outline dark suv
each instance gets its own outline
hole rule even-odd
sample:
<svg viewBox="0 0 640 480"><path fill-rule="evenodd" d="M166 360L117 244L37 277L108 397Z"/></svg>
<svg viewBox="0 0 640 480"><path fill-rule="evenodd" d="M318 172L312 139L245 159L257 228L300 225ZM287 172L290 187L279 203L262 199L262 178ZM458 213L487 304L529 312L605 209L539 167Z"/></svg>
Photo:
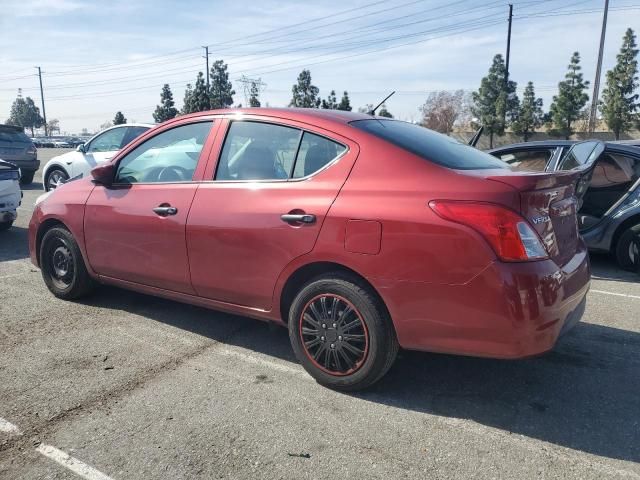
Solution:
<svg viewBox="0 0 640 480"><path fill-rule="evenodd" d="M37 158L37 149L29 137L24 132L22 126L0 125L0 159L7 161L16 165L20 168L21 172L20 184L30 184L33 180L34 174L38 170L40 163Z"/></svg>

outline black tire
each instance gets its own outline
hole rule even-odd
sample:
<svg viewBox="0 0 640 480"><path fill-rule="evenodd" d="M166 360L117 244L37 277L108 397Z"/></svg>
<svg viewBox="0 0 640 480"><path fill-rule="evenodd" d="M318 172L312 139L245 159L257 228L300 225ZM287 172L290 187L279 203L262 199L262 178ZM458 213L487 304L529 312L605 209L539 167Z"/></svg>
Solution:
<svg viewBox="0 0 640 480"><path fill-rule="evenodd" d="M72 234L65 227L53 227L45 233L41 242L39 256L41 271L44 281L48 288L56 297L67 300L79 298L88 294L94 289L95 283L88 273L80 250Z"/></svg>
<svg viewBox="0 0 640 480"><path fill-rule="evenodd" d="M11 228L13 224L13 221L8 221L6 222L0 222L0 232L5 231Z"/></svg>
<svg viewBox="0 0 640 480"><path fill-rule="evenodd" d="M28 170L30 171L22 171L20 182L21 185L28 185L32 183L34 178L35 172L36 171L32 171Z"/></svg>
<svg viewBox="0 0 640 480"><path fill-rule="evenodd" d="M54 167L48 171L44 180L45 191L49 191L56 188L55 185L59 180L65 182L70 178L66 171L59 167Z"/></svg>
<svg viewBox="0 0 640 480"><path fill-rule="evenodd" d="M386 309L379 298L357 279L337 273L323 275L308 282L296 296L289 311L289 334L291 343L296 356L307 372L320 384L336 390L349 391L361 390L372 385L384 376L395 360L399 347L393 326ZM312 324L317 324L317 330L309 329ZM343 329L353 323L355 327ZM314 313L324 314L319 316Z"/></svg>
<svg viewBox="0 0 640 480"><path fill-rule="evenodd" d="M640 271L640 224L628 228L622 233L617 242L615 249L615 255L618 265L622 268L629 271Z"/></svg>

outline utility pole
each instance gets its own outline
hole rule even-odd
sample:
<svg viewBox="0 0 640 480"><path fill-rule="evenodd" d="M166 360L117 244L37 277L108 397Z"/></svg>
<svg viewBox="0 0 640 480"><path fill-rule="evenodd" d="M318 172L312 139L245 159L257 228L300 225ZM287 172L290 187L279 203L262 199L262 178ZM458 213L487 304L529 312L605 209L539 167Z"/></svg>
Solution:
<svg viewBox="0 0 640 480"><path fill-rule="evenodd" d="M38 73L41 96L41 100L43 116L44 124L45 136L48 136L48 128L47 123L45 106L42 81L42 76L41 67L37 66Z"/></svg>
<svg viewBox="0 0 640 480"><path fill-rule="evenodd" d="M509 4L508 31L507 43L506 58L505 86L508 85L509 73L510 57L511 35L512 30L513 10L513 4Z"/></svg>
<svg viewBox="0 0 640 480"><path fill-rule="evenodd" d="M205 49L205 55L202 57L205 58L206 64L206 71L205 71L207 91L209 90L209 78L210 74L209 69L209 48L210 47L206 46L201 47Z"/></svg>
<svg viewBox="0 0 640 480"><path fill-rule="evenodd" d="M595 80L594 81L594 87L592 99L591 108L589 119L589 133L593 133L595 130L597 118L597 112L600 81L604 47L608 12L609 0L605 0L603 19L598 57Z"/></svg>

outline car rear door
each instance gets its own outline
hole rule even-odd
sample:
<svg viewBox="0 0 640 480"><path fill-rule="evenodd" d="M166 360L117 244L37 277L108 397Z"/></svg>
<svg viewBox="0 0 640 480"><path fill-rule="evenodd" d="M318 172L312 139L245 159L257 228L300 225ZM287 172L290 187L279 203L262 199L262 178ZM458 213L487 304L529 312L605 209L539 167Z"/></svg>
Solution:
<svg viewBox="0 0 640 480"><path fill-rule="evenodd" d="M575 195L578 199L578 210L580 209L585 194L590 185L596 163L598 159L604 151L605 147L604 143L599 141L585 141L574 144L558 163L557 170L567 170L579 172L579 177L575 189Z"/></svg>
<svg viewBox="0 0 640 480"><path fill-rule="evenodd" d="M108 187L97 184L88 199L85 212L85 241L89 263L95 272L103 276L183 293L194 293L190 280L185 235L185 227L191 205L205 166L215 133L216 123L212 120L190 120L177 124L170 124L119 158L113 185Z"/></svg>
<svg viewBox="0 0 640 480"><path fill-rule="evenodd" d="M345 181L358 154L357 143L336 134L296 123L257 118L240 120L227 120L225 125L226 135L219 134L218 158L212 158L205 174L210 181L202 184L196 193L187 224L187 237L192 284L198 295L216 300L264 310L270 310L275 283L279 275L292 260L312 250L329 209Z"/></svg>

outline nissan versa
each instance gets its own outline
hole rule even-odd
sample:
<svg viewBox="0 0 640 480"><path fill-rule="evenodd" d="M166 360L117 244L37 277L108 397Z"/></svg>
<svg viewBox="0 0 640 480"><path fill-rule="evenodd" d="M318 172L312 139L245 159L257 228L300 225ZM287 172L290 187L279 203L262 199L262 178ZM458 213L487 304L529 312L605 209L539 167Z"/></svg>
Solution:
<svg viewBox="0 0 640 480"><path fill-rule="evenodd" d="M30 255L53 295L68 300L86 295L98 283L110 284L172 299L287 325L294 352L306 370L320 383L336 389L356 390L378 381L391 366L399 348L499 358L520 358L544 353L581 318L591 275L587 252L576 225L576 186L581 180L581 171L529 173L512 171L504 162L442 135L409 123L349 112L305 109L249 109L203 112L170 120L142 134L105 164L92 169L91 177L67 183L39 199L29 226Z"/></svg>

